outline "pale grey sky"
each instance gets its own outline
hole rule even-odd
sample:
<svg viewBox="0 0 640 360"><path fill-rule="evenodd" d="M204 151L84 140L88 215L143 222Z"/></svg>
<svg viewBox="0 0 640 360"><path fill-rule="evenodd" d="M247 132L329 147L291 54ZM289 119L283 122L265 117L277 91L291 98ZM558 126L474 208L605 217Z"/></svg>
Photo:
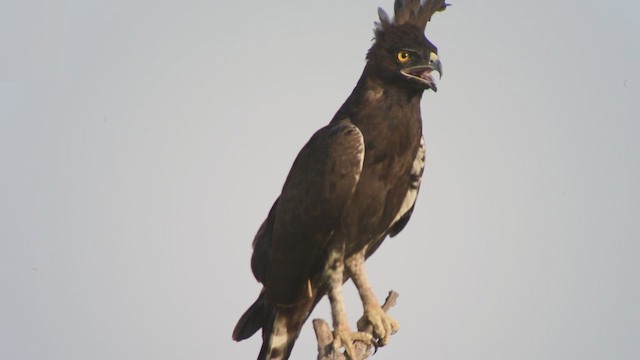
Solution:
<svg viewBox="0 0 640 360"><path fill-rule="evenodd" d="M296 153L316 129L327 123L354 86L363 66L378 6L392 10L392 0L364 1L66 1L7 1L0 3L0 324L0 359L252 359L258 354L260 336L238 344L230 339L234 324L260 291L248 267L253 236L275 199ZM445 71L437 94L427 92L423 101L424 132L428 146L427 167L416 211L404 233L386 242L367 264L374 288L382 299L390 288L400 292L399 304L392 313L402 326L388 347L380 349L373 359L640 359L640 141L640 42L640 3L633 1L489 1L452 1L453 6L430 22L426 35L438 46ZM307 323L291 359L314 359L315 339ZM351 284L346 289L352 322L361 315L361 305ZM311 317L330 317L325 300Z"/></svg>

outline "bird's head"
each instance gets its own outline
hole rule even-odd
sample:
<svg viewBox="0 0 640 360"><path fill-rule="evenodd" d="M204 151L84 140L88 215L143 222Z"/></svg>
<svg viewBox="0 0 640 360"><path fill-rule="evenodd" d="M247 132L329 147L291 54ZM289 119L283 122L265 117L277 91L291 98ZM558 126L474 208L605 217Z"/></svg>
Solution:
<svg viewBox="0 0 640 360"><path fill-rule="evenodd" d="M437 91L436 81L442 76L442 66L438 57L438 49L424 36L424 30L433 13L444 10L447 5L443 0L396 0L394 8L395 15L392 21L384 10L378 9L380 20L375 29L375 41L367 54L367 66L371 68L376 75L386 82L409 88L421 90L431 89Z"/></svg>

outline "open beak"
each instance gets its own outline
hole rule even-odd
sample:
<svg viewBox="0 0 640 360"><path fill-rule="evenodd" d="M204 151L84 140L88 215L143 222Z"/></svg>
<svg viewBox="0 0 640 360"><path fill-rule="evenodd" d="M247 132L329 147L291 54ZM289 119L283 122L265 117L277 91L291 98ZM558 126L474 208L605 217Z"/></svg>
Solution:
<svg viewBox="0 0 640 360"><path fill-rule="evenodd" d="M404 75L408 77L416 80L424 84L426 87L431 89L435 92L437 92L437 85L435 75L436 71L438 75L438 81L442 75L442 65L440 61L435 53L431 53L429 61L427 65L421 65L401 70Z"/></svg>

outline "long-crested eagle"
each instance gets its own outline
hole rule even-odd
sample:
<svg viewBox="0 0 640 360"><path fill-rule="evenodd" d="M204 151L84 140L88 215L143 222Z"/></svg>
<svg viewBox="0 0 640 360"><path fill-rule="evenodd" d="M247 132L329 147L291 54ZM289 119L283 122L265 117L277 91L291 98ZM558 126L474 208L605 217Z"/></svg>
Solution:
<svg viewBox="0 0 640 360"><path fill-rule="evenodd" d="M380 245L387 236L395 236L405 227L413 211L424 167L425 155L420 103L423 92L427 89L437 91L435 76L442 73L437 49L424 35L425 26L434 13L446 9L445 0L395 0L393 20L379 7L374 42L366 56L366 65L356 87L328 125L317 131L301 150L294 162L280 194L254 238L251 266L256 279L264 285L254 304L244 313L233 331L233 339L239 341L248 338L262 328L263 344L257 359L287 359L304 323L319 300L327 293L331 304L335 349L343 347L350 358L355 359L353 340L359 340L384 345L399 327L398 323L383 311L373 292L365 273L364 262ZM363 303L364 314L361 320L373 325L373 334L352 331L348 323L343 298L343 283L350 278L354 282Z"/></svg>

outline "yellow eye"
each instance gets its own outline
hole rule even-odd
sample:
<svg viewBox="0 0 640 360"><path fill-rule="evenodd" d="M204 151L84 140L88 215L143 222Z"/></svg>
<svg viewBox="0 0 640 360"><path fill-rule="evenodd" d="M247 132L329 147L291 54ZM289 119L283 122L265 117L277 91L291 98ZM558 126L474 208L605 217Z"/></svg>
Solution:
<svg viewBox="0 0 640 360"><path fill-rule="evenodd" d="M410 59L410 55L409 52L405 51L401 51L397 53L397 58L401 63L405 63L406 62Z"/></svg>

